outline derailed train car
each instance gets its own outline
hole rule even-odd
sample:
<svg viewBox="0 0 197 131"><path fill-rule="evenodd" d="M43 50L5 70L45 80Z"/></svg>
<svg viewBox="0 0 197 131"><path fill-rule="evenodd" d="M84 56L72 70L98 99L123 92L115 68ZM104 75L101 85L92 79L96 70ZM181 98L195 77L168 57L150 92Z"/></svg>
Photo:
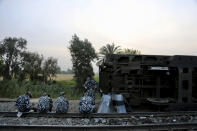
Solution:
<svg viewBox="0 0 197 131"><path fill-rule="evenodd" d="M127 102L132 106L136 106L148 101L154 104L168 104L173 103L171 107L175 108L179 107L184 109L184 107L196 110L197 96L197 56L190 56L176 55L172 56L150 55L132 55L112 54L108 54L104 59L102 64L99 68L99 85L103 92L104 93L109 93L122 94Z"/></svg>

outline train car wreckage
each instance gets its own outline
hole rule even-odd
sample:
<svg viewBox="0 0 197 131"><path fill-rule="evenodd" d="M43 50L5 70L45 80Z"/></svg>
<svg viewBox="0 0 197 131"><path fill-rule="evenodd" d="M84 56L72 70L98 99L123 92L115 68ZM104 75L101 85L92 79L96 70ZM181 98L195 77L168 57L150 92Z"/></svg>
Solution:
<svg viewBox="0 0 197 131"><path fill-rule="evenodd" d="M190 56L176 55L172 56L152 55L133 55L111 54L107 54L103 60L102 64L99 68L99 85L103 92L103 93L122 94L130 106L137 106L143 103L148 101L153 104L158 105L166 104L171 108L177 110L197 110L197 56Z"/></svg>

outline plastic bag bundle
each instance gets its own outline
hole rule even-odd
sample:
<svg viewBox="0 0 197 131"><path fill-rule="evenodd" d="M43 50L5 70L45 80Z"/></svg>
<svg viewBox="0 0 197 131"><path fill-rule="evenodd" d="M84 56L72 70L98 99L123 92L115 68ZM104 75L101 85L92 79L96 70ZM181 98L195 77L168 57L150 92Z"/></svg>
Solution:
<svg viewBox="0 0 197 131"><path fill-rule="evenodd" d="M126 110L125 104L124 103L124 99L122 95L120 94L113 94L112 97L113 104L115 109L117 113L127 113Z"/></svg>
<svg viewBox="0 0 197 131"><path fill-rule="evenodd" d="M111 105L110 107L111 103L111 96L109 93L108 95L104 95L102 96L102 100L98 110L97 113L111 113Z"/></svg>

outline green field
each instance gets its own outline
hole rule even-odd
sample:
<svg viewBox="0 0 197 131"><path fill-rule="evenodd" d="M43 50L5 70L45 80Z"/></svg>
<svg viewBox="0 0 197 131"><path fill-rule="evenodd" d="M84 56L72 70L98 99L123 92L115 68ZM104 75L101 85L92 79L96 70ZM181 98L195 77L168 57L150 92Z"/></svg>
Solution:
<svg viewBox="0 0 197 131"><path fill-rule="evenodd" d="M64 91L68 99L74 99L72 100L81 99L79 98L83 96L84 91L83 86L80 90L75 88L75 82L73 78L73 75L68 74L58 74L56 78L53 79L56 80L52 83L48 84L44 84L41 82L34 82L28 81L18 82L17 80L5 81L0 81L0 97L3 98L16 98L20 95L24 94L26 91L30 91L32 94L34 99L39 97L45 92L50 94L52 98L56 98L59 96L59 92L60 92ZM95 76L94 80L95 79L98 83L98 76ZM96 93L97 98L100 98L99 95L100 97L99 93Z"/></svg>

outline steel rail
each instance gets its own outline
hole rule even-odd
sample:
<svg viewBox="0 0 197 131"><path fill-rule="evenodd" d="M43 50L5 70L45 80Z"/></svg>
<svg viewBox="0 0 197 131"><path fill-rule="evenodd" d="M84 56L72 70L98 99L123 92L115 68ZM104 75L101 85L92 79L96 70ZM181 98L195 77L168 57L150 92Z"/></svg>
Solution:
<svg viewBox="0 0 197 131"><path fill-rule="evenodd" d="M143 116L144 117L156 117L179 116L187 115L192 116L197 116L197 111L192 111L194 112L188 111L190 112L141 112L123 113L118 113L120 114L114 113L101 113L103 114L97 113L89 114L71 113L62 114L52 113L35 113L37 112L25 113L21 116L23 117L41 117L64 118L131 118L132 116L139 117ZM16 117L17 113L18 112L0 112L0 116L5 117Z"/></svg>
<svg viewBox="0 0 197 131"><path fill-rule="evenodd" d="M172 124L151 124L133 125L112 125L104 125L106 126L100 125L82 126L74 125L76 126L71 126L53 125L0 125L0 130L3 131L35 131L33 130L40 131L65 131L63 130L70 131L91 131L99 131L101 130L106 131L113 130L120 131L127 130L125 131L136 130L179 130L183 129L190 130L197 130L197 123L174 123Z"/></svg>

